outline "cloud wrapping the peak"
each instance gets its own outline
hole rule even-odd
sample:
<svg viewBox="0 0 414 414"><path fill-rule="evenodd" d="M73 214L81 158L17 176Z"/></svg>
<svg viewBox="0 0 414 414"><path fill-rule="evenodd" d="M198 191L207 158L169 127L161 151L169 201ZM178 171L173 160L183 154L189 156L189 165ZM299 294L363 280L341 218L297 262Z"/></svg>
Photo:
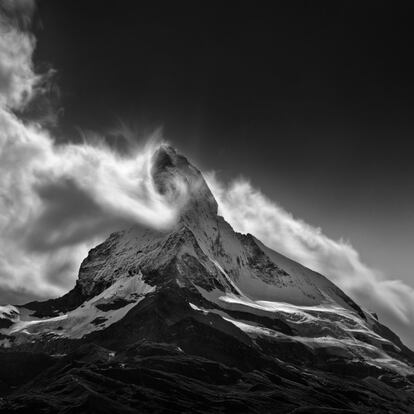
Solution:
<svg viewBox="0 0 414 414"><path fill-rule="evenodd" d="M151 174L152 156L158 144L150 140L144 147L131 149L128 154L121 155L103 143L64 144L59 146L46 131L35 125L25 125L14 115L2 108L0 114L0 284L9 288L24 286L41 296L61 294L75 280L77 268L90 247L109 233L136 222L162 231L175 223L179 209L186 200L186 187L177 185L179 192L174 202L156 190Z"/></svg>
<svg viewBox="0 0 414 414"><path fill-rule="evenodd" d="M314 227L298 219L253 187L248 181L240 179L232 182L228 185L221 183L212 172L206 176L210 188L219 203L219 212L233 227L237 231L244 233L251 233L271 248L326 276L345 291L359 304L372 311L377 312L382 322L391 327L401 335L408 345L414 347L414 289L401 281L387 279L381 272L370 267L363 263L357 251L348 243L342 240L336 241L324 235L320 228Z"/></svg>

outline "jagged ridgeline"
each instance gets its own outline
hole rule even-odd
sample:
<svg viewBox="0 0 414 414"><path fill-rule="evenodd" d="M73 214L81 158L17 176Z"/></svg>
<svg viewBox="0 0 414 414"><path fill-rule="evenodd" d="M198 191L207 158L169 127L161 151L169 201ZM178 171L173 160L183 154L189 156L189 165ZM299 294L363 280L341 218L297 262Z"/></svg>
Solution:
<svg viewBox="0 0 414 414"><path fill-rule="evenodd" d="M1 391L0 412L83 413L150 413L154 412L189 413L229 413L236 412L269 413L414 413L414 355L393 333L325 277L268 248L252 235L238 234L218 213L217 203L199 171L171 147L162 144L154 154L152 176L158 192L174 199L177 183L186 183L188 199L174 228L162 232L136 226L114 233L104 242L90 251L82 263L75 288L60 298L18 306L0 306L0 387Z"/></svg>

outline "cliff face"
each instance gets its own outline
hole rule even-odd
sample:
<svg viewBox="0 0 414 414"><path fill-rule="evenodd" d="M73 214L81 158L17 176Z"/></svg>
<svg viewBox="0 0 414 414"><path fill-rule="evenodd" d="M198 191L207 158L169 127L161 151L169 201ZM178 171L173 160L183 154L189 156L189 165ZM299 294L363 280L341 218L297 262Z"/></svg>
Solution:
<svg viewBox="0 0 414 414"><path fill-rule="evenodd" d="M88 406L100 412L151 412L155 410L202 412L270 412L276 403L281 412L293 412L301 407L320 410L294 412L323 412L321 407L340 410L335 412L408 412L414 405L412 394L414 374L412 353L386 328L326 278L269 249L253 236L236 233L224 219L217 215L217 204L199 171L170 147L162 146L154 155L152 174L157 190L174 200L181 185L187 187L187 198L176 226L167 233L135 227L112 234L105 242L91 250L81 266L75 288L63 297L41 303L34 302L21 307L1 307L0 312L0 344L4 348L0 356L15 368L24 360L34 370L12 381L1 371L0 384L8 398L3 405L3 412L13 411L39 403L47 413L69 407L77 412L88 412ZM179 399L173 403L169 395L173 389ZM58 384L55 388L50 384L50 377ZM42 360L40 368L33 362ZM112 386L119 390L111 395ZM40 395L37 401L33 393Z"/></svg>

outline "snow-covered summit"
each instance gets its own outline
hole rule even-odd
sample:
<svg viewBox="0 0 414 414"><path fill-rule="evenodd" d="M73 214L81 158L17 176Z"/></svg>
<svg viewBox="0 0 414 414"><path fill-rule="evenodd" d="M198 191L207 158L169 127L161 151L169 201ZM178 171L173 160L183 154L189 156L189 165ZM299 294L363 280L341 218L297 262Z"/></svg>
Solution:
<svg viewBox="0 0 414 414"><path fill-rule="evenodd" d="M184 156L180 154L172 147L163 143L155 152L153 156L153 162L151 172L154 182L159 192L163 194L168 194L172 199L177 191L177 186L185 186L188 199L184 211L196 210L200 213L204 208L204 213L213 215L217 214L218 205L206 183L200 171L189 162Z"/></svg>

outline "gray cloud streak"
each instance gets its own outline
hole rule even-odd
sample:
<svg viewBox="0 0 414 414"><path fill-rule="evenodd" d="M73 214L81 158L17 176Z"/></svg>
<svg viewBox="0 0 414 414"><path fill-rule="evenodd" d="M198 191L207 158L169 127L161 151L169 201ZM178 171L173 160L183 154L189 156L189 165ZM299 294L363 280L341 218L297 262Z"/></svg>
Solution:
<svg viewBox="0 0 414 414"><path fill-rule="evenodd" d="M414 289L403 282L398 280L391 280L379 271L368 266L361 259L358 252L349 244L342 240L336 241L324 235L321 229L310 225L299 219L294 218L291 214L256 189L247 180L238 180L226 185L217 180L214 174L208 174L208 183L219 204L220 212L238 232L253 234L271 248L287 256L328 277L364 307L379 314L381 321L400 334L407 344L414 348Z"/></svg>

